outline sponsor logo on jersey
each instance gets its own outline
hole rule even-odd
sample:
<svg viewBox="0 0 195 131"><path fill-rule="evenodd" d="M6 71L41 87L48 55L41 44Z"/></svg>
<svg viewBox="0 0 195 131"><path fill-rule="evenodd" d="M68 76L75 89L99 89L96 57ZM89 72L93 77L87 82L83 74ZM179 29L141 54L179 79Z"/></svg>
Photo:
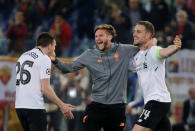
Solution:
<svg viewBox="0 0 195 131"><path fill-rule="evenodd" d="M3 66L0 70L0 78L3 84L6 85L10 79L12 75L12 71L11 68L6 65L7 66Z"/></svg>

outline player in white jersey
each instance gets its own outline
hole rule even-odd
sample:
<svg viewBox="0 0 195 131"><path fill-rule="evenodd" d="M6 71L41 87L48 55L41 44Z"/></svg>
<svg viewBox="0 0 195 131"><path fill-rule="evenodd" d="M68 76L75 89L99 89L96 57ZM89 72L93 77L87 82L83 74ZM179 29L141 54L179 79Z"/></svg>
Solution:
<svg viewBox="0 0 195 131"><path fill-rule="evenodd" d="M25 131L46 131L47 122L46 119L46 115L43 98L43 94L46 96L53 102L60 107L62 113L66 118L71 119L74 117L70 109L70 107L75 107L71 105L63 103L56 95L54 91L50 86L51 59L47 56L55 51L56 42L52 36L48 33L41 33L37 39L36 44L36 48L33 49L22 54L18 60L17 64L16 65L16 74L17 72L16 81L16 95L15 106L17 114Z"/></svg>
<svg viewBox="0 0 195 131"><path fill-rule="evenodd" d="M162 48L158 46L153 46L148 43L149 40L153 37L154 33L154 27L151 22L145 21L139 21L136 25L134 29L133 35L134 39L134 45L135 45L139 46L140 50L134 57L132 61L132 58L129 63L129 69L137 72L139 85L142 89L143 91L144 101L145 105L143 111L139 117L135 125L134 126L132 131L150 131L151 129L154 131L171 131L171 127L170 122L167 116L168 113L170 108L171 102L170 94L165 83L165 58L166 58L173 54L178 50L181 48L181 41L179 37L177 36L175 37L174 44L169 46L166 48Z"/></svg>

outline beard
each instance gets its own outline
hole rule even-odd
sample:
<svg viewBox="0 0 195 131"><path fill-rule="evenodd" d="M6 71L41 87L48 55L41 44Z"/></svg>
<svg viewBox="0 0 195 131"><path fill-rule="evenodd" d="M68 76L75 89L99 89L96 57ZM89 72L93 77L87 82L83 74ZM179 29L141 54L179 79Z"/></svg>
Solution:
<svg viewBox="0 0 195 131"><path fill-rule="evenodd" d="M133 43L134 46L138 46L139 47L143 45L143 44L139 42L140 43L135 43L137 44Z"/></svg>
<svg viewBox="0 0 195 131"><path fill-rule="evenodd" d="M137 40L133 42L133 45L136 46L140 47L144 45L145 41L143 40Z"/></svg>
<svg viewBox="0 0 195 131"><path fill-rule="evenodd" d="M99 48L97 42L96 45L97 49L101 51L105 51L107 49L108 41L109 40L107 40L103 42L104 47L101 49Z"/></svg>

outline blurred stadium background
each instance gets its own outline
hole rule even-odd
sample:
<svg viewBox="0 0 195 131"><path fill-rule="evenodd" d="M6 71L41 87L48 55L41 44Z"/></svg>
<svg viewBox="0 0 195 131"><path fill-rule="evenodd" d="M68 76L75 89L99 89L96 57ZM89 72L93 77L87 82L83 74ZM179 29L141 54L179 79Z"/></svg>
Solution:
<svg viewBox="0 0 195 131"><path fill-rule="evenodd" d="M170 113L170 119L173 127L173 131L187 131L188 127L190 131L194 131L195 121L195 32L195 0L0 0L0 131L22 131L22 129L15 112L14 108L15 86L15 64L18 58L23 52L34 48L37 36L42 32L49 32L55 37L57 42L56 53L58 57L67 58L63 61L71 61L74 57L78 56L84 51L89 48L94 48L95 43L93 30L95 25L106 23L111 24L116 28L118 36L113 41L128 44L133 44L132 31L136 22L142 20L147 20L153 23L156 29L156 34L155 36L158 40L158 45L164 47L169 46L177 33L181 36L183 45L181 50L171 57L167 59L166 66L166 76L167 84L171 92L173 101ZM91 86L90 79L90 74L85 69L75 73L67 74L63 74L54 67L54 72L51 77L51 83L58 95L64 101L78 106L73 112L75 116L75 120L67 120L62 117L58 109L52 103L45 99L48 116L48 131L82 131L80 120L86 105L91 102L90 95ZM137 85L137 79L136 74L129 73L128 90L128 95L127 100L132 106L131 114L127 114L127 126L125 130L128 131L132 126L132 122L138 115L143 105L142 93ZM79 83L79 87L67 83L70 79L74 79ZM55 123L58 123L57 128Z"/></svg>

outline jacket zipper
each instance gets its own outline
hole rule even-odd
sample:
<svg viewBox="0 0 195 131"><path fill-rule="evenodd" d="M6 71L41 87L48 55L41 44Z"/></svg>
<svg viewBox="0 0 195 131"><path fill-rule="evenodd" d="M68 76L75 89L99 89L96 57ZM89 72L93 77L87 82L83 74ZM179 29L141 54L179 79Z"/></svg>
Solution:
<svg viewBox="0 0 195 131"><path fill-rule="evenodd" d="M108 99L108 95L110 83L111 71L111 67L108 55L108 53L106 53L108 62L109 70L109 75L108 82L108 86L106 92L106 100L105 100L107 103Z"/></svg>

